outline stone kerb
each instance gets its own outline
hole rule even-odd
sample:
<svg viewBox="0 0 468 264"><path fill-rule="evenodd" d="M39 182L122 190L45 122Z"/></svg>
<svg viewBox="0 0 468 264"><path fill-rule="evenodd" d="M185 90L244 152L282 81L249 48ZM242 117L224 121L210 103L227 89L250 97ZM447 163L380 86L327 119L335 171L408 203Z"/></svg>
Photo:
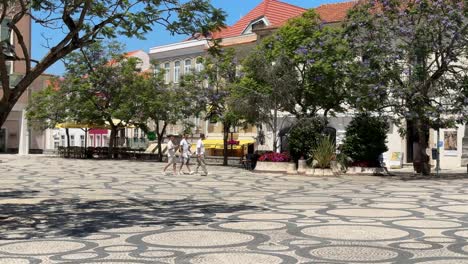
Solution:
<svg viewBox="0 0 468 264"><path fill-rule="evenodd" d="M322 169L318 168L308 167L305 174L308 176L333 176L338 175L338 173L334 173L336 172L332 169Z"/></svg>
<svg viewBox="0 0 468 264"><path fill-rule="evenodd" d="M255 168L255 171L260 172L276 172L287 173L290 169L290 163L286 162L271 162L261 161L257 161Z"/></svg>
<svg viewBox="0 0 468 264"><path fill-rule="evenodd" d="M377 167L349 167L346 172L346 174L351 175L373 175L380 174L385 172L383 168Z"/></svg>

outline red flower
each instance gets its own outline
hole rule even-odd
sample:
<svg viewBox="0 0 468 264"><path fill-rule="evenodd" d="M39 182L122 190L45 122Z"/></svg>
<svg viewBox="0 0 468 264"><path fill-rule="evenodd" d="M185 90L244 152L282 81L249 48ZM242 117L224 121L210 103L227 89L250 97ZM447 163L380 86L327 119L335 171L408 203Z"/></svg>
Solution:
<svg viewBox="0 0 468 264"><path fill-rule="evenodd" d="M290 161L290 157L288 153L278 153L270 152L262 155L259 159L259 161L276 162L288 162Z"/></svg>

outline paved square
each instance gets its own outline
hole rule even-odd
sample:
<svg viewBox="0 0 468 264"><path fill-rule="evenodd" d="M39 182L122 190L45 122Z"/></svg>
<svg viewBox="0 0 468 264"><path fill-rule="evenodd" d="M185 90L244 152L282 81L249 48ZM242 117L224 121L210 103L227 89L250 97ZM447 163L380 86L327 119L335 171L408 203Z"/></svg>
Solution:
<svg viewBox="0 0 468 264"><path fill-rule="evenodd" d="M468 263L468 179L402 181L394 178L354 176L324 178L251 173L241 169L218 167L210 167L211 175L204 177L194 175L178 176L164 176L161 172L163 165L157 163L118 161L68 160L40 156L28 157L0 156L0 230L0 263L162 263L225 264L348 263L423 263L430 264Z"/></svg>

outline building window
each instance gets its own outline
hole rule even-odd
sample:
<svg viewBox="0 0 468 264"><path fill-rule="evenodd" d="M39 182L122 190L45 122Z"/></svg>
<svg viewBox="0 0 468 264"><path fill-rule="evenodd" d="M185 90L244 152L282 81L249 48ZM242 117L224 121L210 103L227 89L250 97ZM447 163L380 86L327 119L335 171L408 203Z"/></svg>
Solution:
<svg viewBox="0 0 468 264"><path fill-rule="evenodd" d="M90 135L90 146L94 147L95 146L94 141L94 135Z"/></svg>
<svg viewBox="0 0 468 264"><path fill-rule="evenodd" d="M190 59L186 59L188 60L185 60L184 67L184 74L188 74L191 73L192 61Z"/></svg>
<svg viewBox="0 0 468 264"><path fill-rule="evenodd" d="M102 139L103 137L103 146L107 147L108 145L108 139L107 135L103 135Z"/></svg>
<svg viewBox="0 0 468 264"><path fill-rule="evenodd" d="M96 146L99 147L101 146L101 136L100 135L96 135Z"/></svg>
<svg viewBox="0 0 468 264"><path fill-rule="evenodd" d="M70 146L75 146L75 137L76 136L72 135L70 137Z"/></svg>
<svg viewBox="0 0 468 264"><path fill-rule="evenodd" d="M61 146L66 146L65 139L65 135L62 135L61 138Z"/></svg>
<svg viewBox="0 0 468 264"><path fill-rule="evenodd" d="M134 138L138 138L139 136L139 130L140 129L136 128L134 130Z"/></svg>
<svg viewBox="0 0 468 264"><path fill-rule="evenodd" d="M84 135L80 135L80 146L84 147L85 145L85 136Z"/></svg>
<svg viewBox="0 0 468 264"><path fill-rule="evenodd" d="M154 66L154 74L158 75L161 71L162 65L158 64Z"/></svg>
<svg viewBox="0 0 468 264"><path fill-rule="evenodd" d="M180 63L178 60L176 63L175 61L174 68L174 83L178 83L179 82L180 74Z"/></svg>
<svg viewBox="0 0 468 264"><path fill-rule="evenodd" d="M165 83L168 84L170 81L170 63L165 63L164 68L165 71L164 76Z"/></svg>
<svg viewBox="0 0 468 264"><path fill-rule="evenodd" d="M13 44L12 41L11 37L12 35L10 29L7 24L12 20L8 19L4 18L0 26L0 41L3 42L3 41ZM13 72L13 62L9 60L5 62L8 74L12 74ZM7 51L7 54L10 54L11 51Z"/></svg>
<svg viewBox="0 0 468 264"><path fill-rule="evenodd" d="M201 59L198 59L196 63L196 72L201 72L203 69L203 64Z"/></svg>

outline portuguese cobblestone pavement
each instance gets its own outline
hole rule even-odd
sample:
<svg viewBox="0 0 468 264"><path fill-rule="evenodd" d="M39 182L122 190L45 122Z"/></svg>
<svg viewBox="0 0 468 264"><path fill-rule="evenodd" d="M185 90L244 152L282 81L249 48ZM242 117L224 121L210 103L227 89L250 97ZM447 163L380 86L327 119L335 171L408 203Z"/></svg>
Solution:
<svg viewBox="0 0 468 264"><path fill-rule="evenodd" d="M162 164L148 162L67 160L57 158L0 156L0 228L0 263L120 263L235 264L356 263L414 263L437 264L468 263L468 180L463 178L403 180L399 178L389 178L364 176L314 177L267 174L255 174L236 168L210 167L211 174L206 177L196 175L164 176L161 172Z"/></svg>

